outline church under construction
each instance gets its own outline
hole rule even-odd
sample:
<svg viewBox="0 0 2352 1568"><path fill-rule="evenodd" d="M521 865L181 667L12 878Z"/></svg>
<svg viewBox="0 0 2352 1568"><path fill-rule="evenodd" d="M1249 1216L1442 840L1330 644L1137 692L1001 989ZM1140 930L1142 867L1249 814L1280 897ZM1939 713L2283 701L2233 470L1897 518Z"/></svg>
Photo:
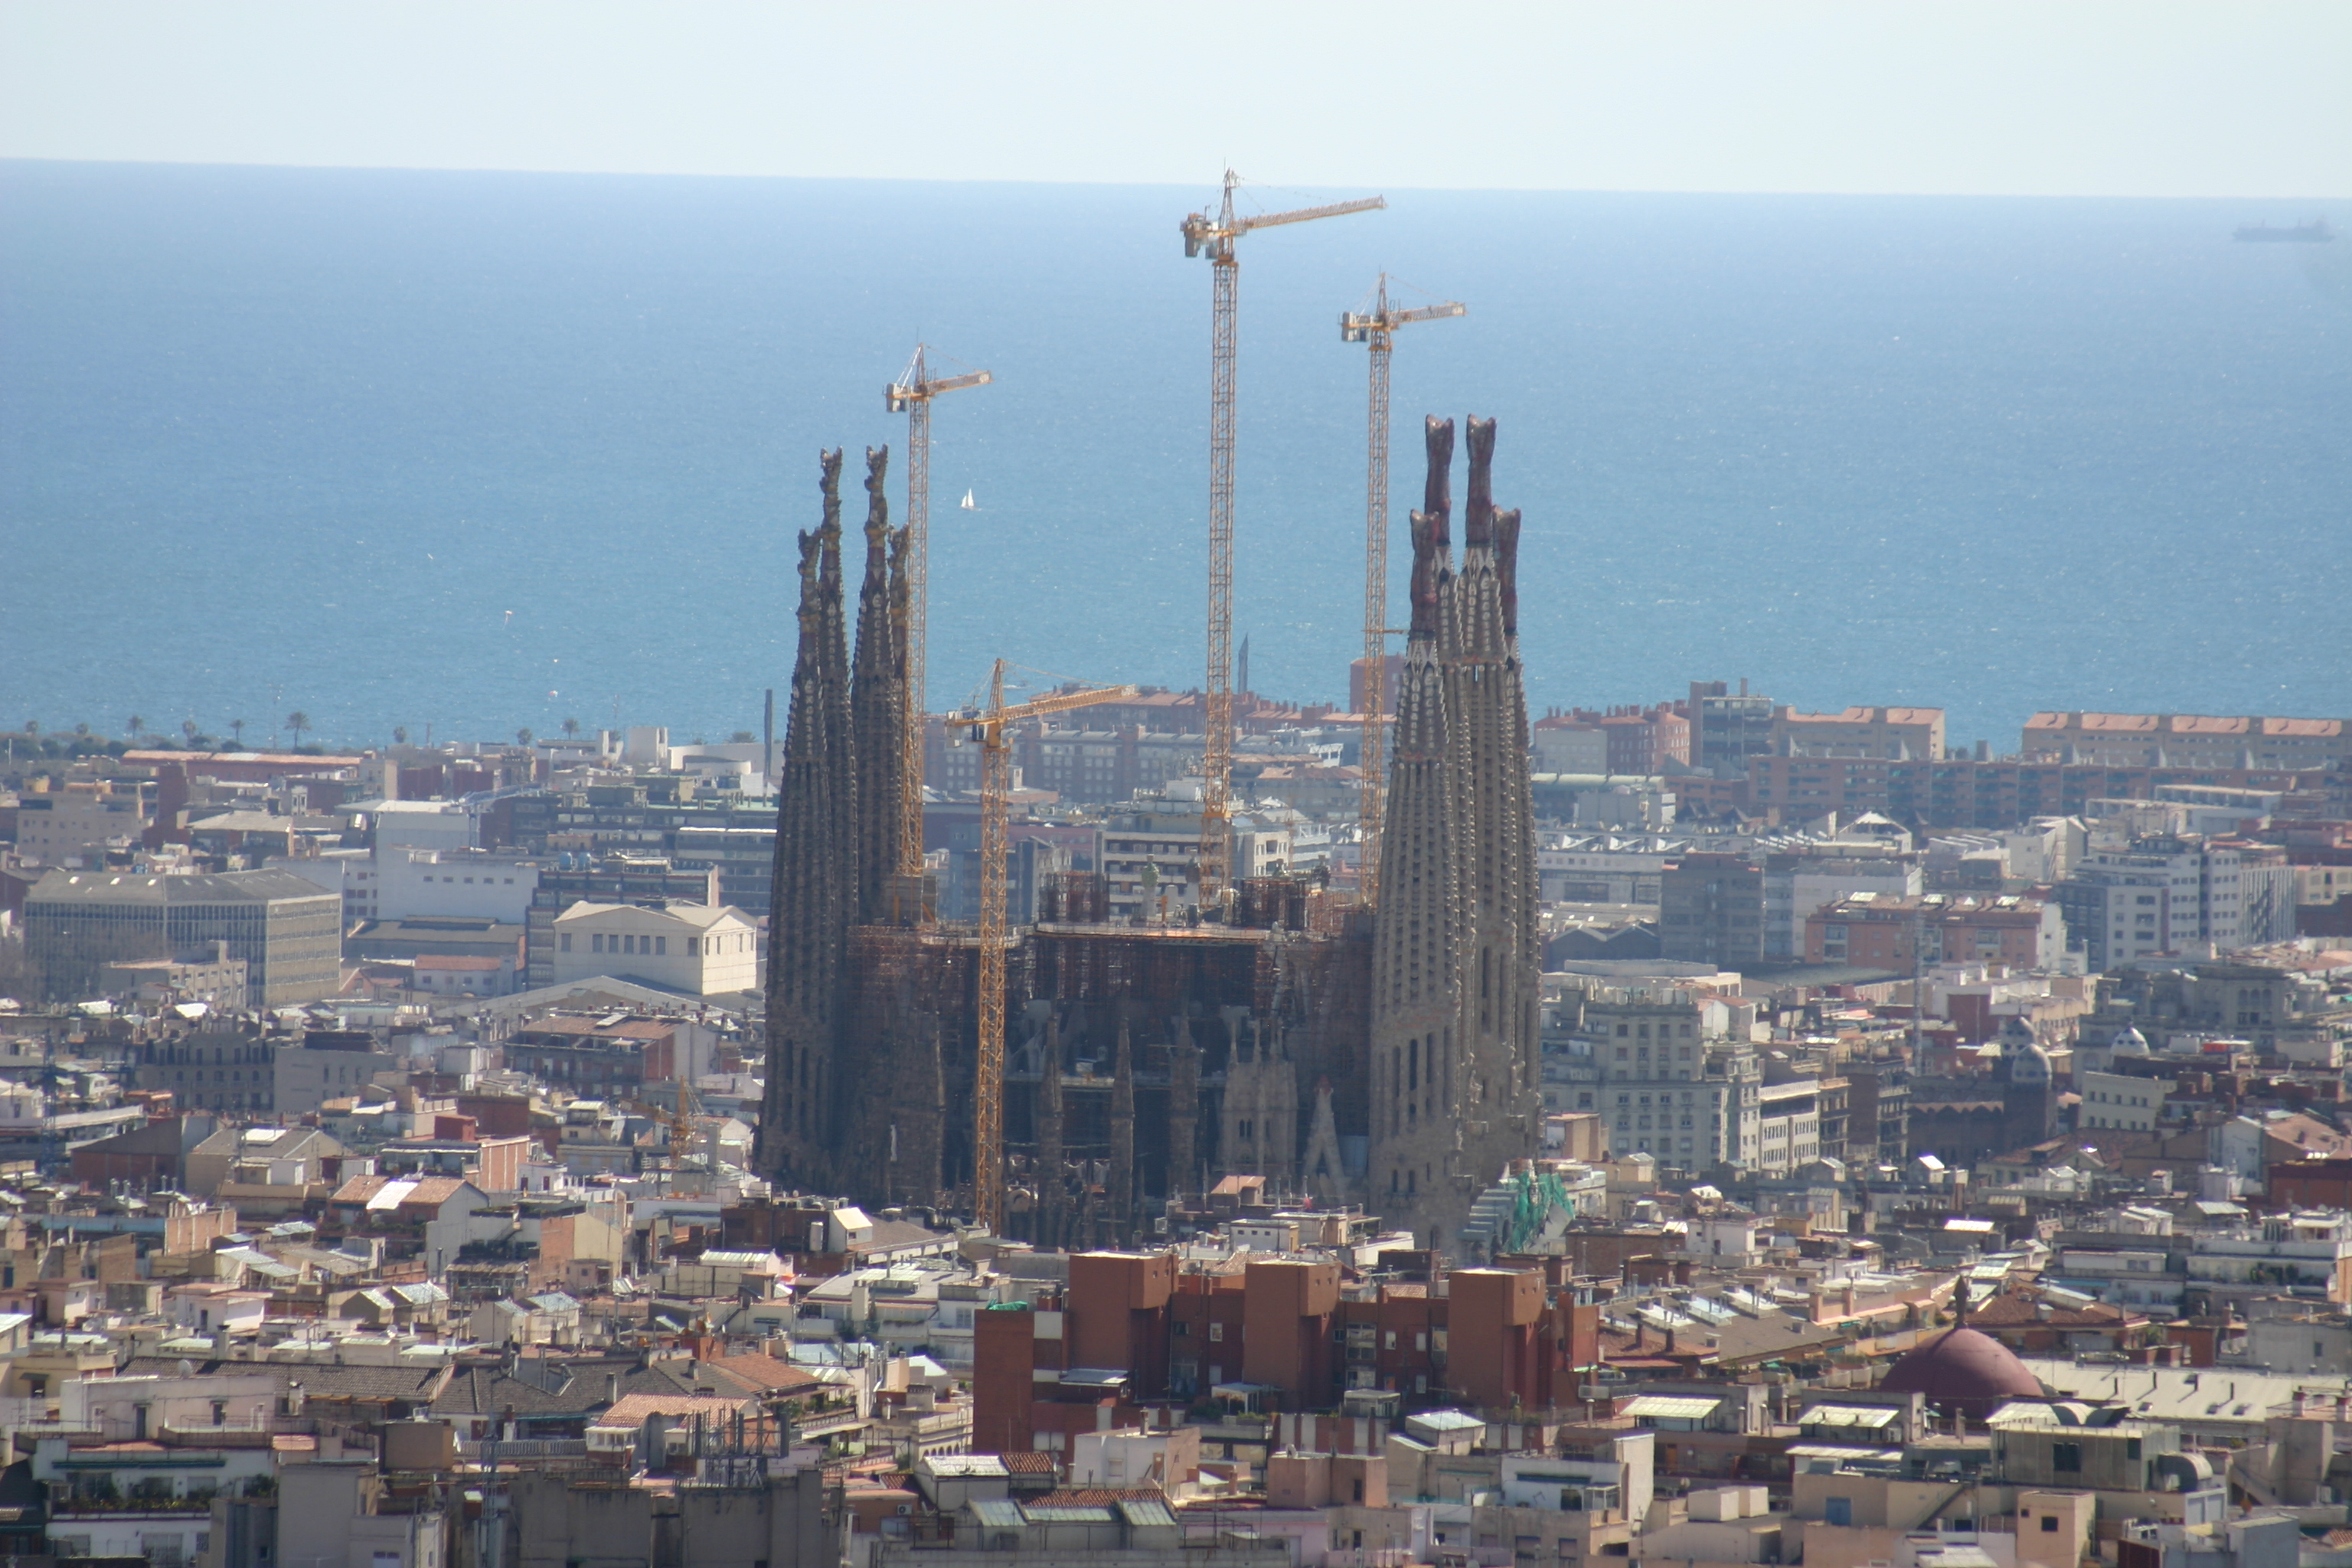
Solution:
<svg viewBox="0 0 2352 1568"><path fill-rule="evenodd" d="M1046 1247L1117 1247L1150 1235L1172 1201L1194 1201L1223 1175L1254 1175L1325 1204L1356 1202L1449 1251L1474 1201L1538 1142L1537 880L1515 586L1519 514L1492 505L1493 421L1468 422L1468 489L1459 563L1451 544L1453 422L1430 419L1424 505L1412 515L1412 609L1373 910L1341 903L1297 879L1245 880L1220 924L1113 925L1098 874L1059 875L1043 892L1038 923L1016 931L1005 967L1004 1142L1007 1231ZM853 658L845 618L837 450L821 459L821 525L801 535L799 628L780 788L767 995L768 1074L758 1159L779 1183L884 1205L968 1209L972 1181L977 1040L977 933L929 919L929 890L897 872L895 829L907 788L902 727L921 719L906 680L907 538L888 526L885 453L868 452L866 549Z"/></svg>

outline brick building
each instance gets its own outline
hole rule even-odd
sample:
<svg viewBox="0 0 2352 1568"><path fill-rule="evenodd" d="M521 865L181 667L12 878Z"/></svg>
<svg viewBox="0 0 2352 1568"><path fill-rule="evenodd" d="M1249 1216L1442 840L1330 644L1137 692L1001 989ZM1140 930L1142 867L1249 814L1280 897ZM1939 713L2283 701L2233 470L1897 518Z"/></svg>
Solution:
<svg viewBox="0 0 2352 1568"><path fill-rule="evenodd" d="M2064 930L2057 904L2030 898L1933 894L1917 897L1857 896L1818 910L1805 921L1804 956L1809 963L1840 963L1901 973L1940 963L1998 963L2018 970L2054 970L2064 952Z"/></svg>

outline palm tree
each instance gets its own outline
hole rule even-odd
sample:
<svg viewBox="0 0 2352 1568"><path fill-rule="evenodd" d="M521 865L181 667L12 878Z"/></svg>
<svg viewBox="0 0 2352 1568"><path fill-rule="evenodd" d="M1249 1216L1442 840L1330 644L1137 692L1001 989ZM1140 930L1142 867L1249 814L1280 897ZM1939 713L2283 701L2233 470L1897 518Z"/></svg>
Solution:
<svg viewBox="0 0 2352 1568"><path fill-rule="evenodd" d="M405 745L408 741L408 731L404 726L396 726L393 731L393 740L396 745Z"/></svg>
<svg viewBox="0 0 2352 1568"><path fill-rule="evenodd" d="M230 722L230 727L238 747L242 749L242 730L245 726L246 721L241 719L233 719Z"/></svg>
<svg viewBox="0 0 2352 1568"><path fill-rule="evenodd" d="M89 725L86 722L79 722L75 727L75 733L79 736L87 737L89 733Z"/></svg>
<svg viewBox="0 0 2352 1568"><path fill-rule="evenodd" d="M39 734L41 728L39 721L27 719L23 727L23 732L29 737L36 737Z"/></svg>
<svg viewBox="0 0 2352 1568"><path fill-rule="evenodd" d="M311 728L311 724L305 711L298 710L289 714L286 721L288 727L293 733L295 745L299 748L303 731Z"/></svg>
<svg viewBox="0 0 2352 1568"><path fill-rule="evenodd" d="M517 742L521 747L529 748L533 742L533 731L527 726L517 731Z"/></svg>
<svg viewBox="0 0 2352 1568"><path fill-rule="evenodd" d="M134 713L127 721L127 732L134 739L144 731L145 724L142 717Z"/></svg>
<svg viewBox="0 0 2352 1568"><path fill-rule="evenodd" d="M184 720L181 729L184 735L192 747L200 732L199 725L191 718Z"/></svg>
<svg viewBox="0 0 2352 1568"><path fill-rule="evenodd" d="M575 717L567 717L562 722L562 729L567 739L576 737L581 727L580 721Z"/></svg>

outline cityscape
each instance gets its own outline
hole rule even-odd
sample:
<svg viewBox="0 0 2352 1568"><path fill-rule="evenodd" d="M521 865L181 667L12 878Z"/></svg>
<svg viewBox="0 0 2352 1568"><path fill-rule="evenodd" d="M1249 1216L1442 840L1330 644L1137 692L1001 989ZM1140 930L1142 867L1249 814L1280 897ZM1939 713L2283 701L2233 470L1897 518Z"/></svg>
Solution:
<svg viewBox="0 0 2352 1568"><path fill-rule="evenodd" d="M486 619L420 521L393 573L363 554L360 502L308 542L365 616L411 615L435 665L310 588L125 595L69 639L1 623L0 751L0 1559L29 1568L2352 1568L2352 719L2344 643L2263 664L2343 582L2344 558L2300 549L2302 476L2243 503L2302 580L2252 605L2218 562L2202 618L2130 602L2137 571L2194 597L2197 571L2090 509L2073 521L2097 549L2138 556L2063 635L2030 625L2071 565L1874 515L1832 556L1710 543L1627 656L1597 583L1630 556L1695 550L1635 516L1560 504L1562 464L1634 468L1479 351L1425 384L1412 355L1487 312L1382 272L1338 322L1344 399L1255 335L1283 247L1430 226L1412 183L1283 191L1225 173L1152 237L1191 293L1180 363L1185 510L1096 497L1081 528L1036 484L1003 543L974 473L1073 464L1019 381L922 342L853 387L856 353L794 345L777 371L831 428L755 510L766 543L688 555L696 510L654 503L639 544L593 543L581 513L524 530L526 626L570 618L567 644L446 630L436 605ZM119 474L43 452L46 411L82 395L42 352L0 379L0 434L38 477L0 487L0 555L27 601L72 596L41 563L125 495L184 491L185 523L226 492L114 435ZM1970 579L1904 626L1920 646L1845 654L1811 599L1760 634L1763 573L1804 574L1861 606L1893 551L1914 579ZM2208 247L2289 268L2328 310L2338 234L2325 217L2253 201ZM546 647L659 654L720 699L598 698ZM0 179L34 193L75 154L0 124ZM642 463L687 449L674 388L646 378ZM1100 40L1055 45L1013 5L1037 58L1141 82ZM200 525L227 553L276 551L263 500ZM63 295L0 246L0 321ZM18 22L19 43L97 81L105 50ZM1278 419L1341 455L1249 467ZM2215 686L2278 693L2263 713L2162 706ZM567 33L529 45L635 79L630 59ZM556 509L563 449L551 439L514 481ZM142 693L268 691L236 719ZM1095 532L1165 600L1078 564ZM1306 509L1339 520L1307 548L1258 549ZM1088 410L1086 442L1157 444L1116 411ZM770 39L786 17L722 5L729 39ZM152 581L207 571L156 527ZM167 361L89 350L91 384ZM318 429L366 419L367 401L317 395ZM1591 24L1521 17L1549 49ZM652 303L628 331L695 337ZM2213 447L2273 450L2216 414ZM521 89L586 146L592 121ZM1467 366L1477 409L1433 406ZM2347 395L2338 370L2280 419ZM653 605L696 579L693 622Z"/></svg>

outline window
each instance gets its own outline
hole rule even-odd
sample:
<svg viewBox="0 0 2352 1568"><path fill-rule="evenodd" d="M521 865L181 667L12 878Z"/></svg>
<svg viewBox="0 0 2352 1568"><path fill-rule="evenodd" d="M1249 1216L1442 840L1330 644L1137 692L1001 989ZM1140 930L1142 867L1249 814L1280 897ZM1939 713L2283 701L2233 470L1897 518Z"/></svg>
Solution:
<svg viewBox="0 0 2352 1568"><path fill-rule="evenodd" d="M2056 1533L2059 1528L2059 1519L2053 1514L2042 1516L2040 1521L2040 1530L2044 1532Z"/></svg>
<svg viewBox="0 0 2352 1568"><path fill-rule="evenodd" d="M1209 1338L1212 1342L1222 1342L1224 1337L1224 1326L1220 1322L1213 1322L1209 1324Z"/></svg>
<svg viewBox="0 0 2352 1568"><path fill-rule="evenodd" d="M655 943L655 953L658 956L666 956L667 951L667 936L657 936L654 938Z"/></svg>
<svg viewBox="0 0 2352 1568"><path fill-rule="evenodd" d="M689 935L686 940L686 954L690 957L698 956L699 939Z"/></svg>
<svg viewBox="0 0 2352 1568"><path fill-rule="evenodd" d="M1831 1526L1851 1527L1853 1520L1853 1510L1851 1498L1832 1496L1824 1500L1824 1521Z"/></svg>
<svg viewBox="0 0 2352 1568"><path fill-rule="evenodd" d="M559 933L559 951L567 952L572 951L572 933Z"/></svg>
<svg viewBox="0 0 2352 1568"><path fill-rule="evenodd" d="M2080 1443L2060 1442L2052 1446L2052 1469L2056 1472L2079 1473L2082 1468L2082 1452Z"/></svg>

